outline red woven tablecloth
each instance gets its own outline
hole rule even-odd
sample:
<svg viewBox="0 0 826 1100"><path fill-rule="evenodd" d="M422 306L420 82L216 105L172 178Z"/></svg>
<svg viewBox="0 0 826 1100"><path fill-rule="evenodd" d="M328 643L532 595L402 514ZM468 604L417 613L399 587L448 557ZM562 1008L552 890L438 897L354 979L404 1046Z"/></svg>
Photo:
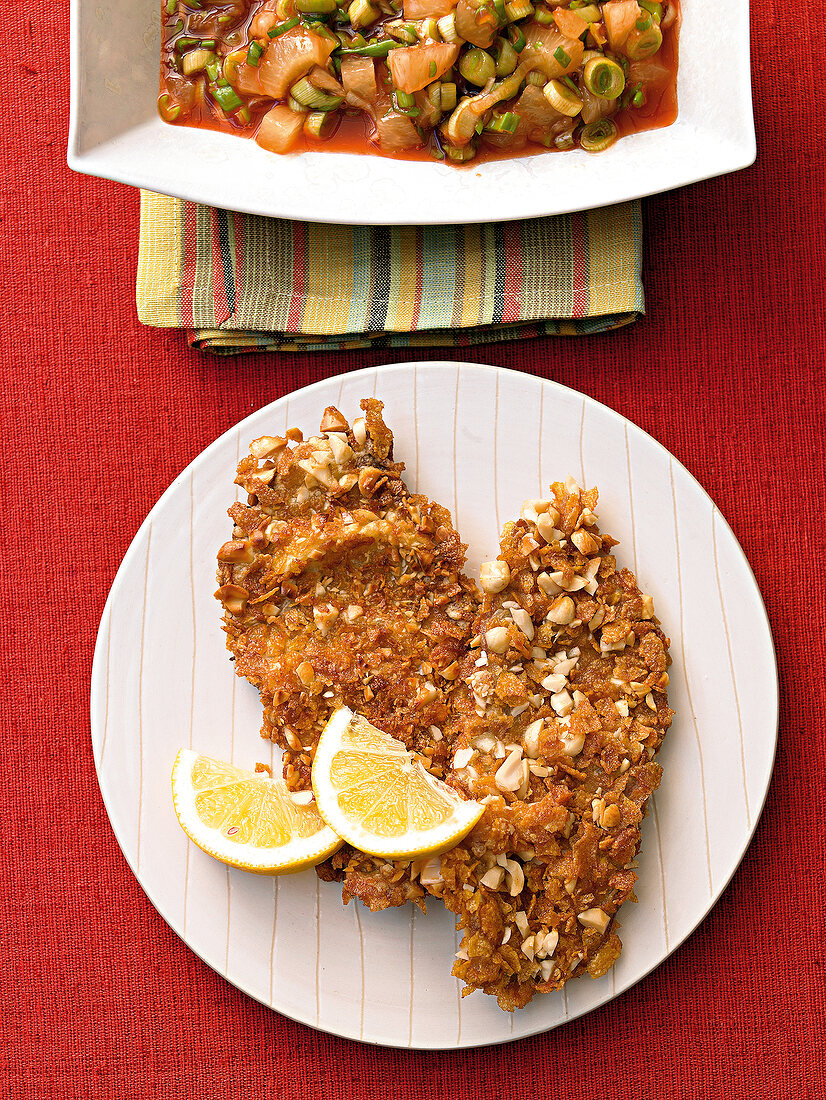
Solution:
<svg viewBox="0 0 826 1100"><path fill-rule="evenodd" d="M3 334L0 352L5 535L3 583L4 881L0 906L4 1006L0 1047L0 1095L16 1097L142 1098L480 1096L572 1098L817 1098L826 1095L824 771L824 426L826 422L823 181L826 155L812 118L811 90L819 86L818 51L803 49L807 31L773 2L753 5L758 161L753 169L646 202L646 318L632 328L606 337L543 340L463 352L461 358L499 363L561 381L605 402L652 433L688 467L715 499L745 548L766 601L777 643L781 680L780 744L774 781L754 842L722 901L686 944L635 989L588 1016L546 1035L491 1050L432 1054L377 1049L316 1033L252 1002L199 962L153 910L127 866L110 830L95 779L89 735L89 676L97 622L118 564L142 519L169 482L212 439L250 411L288 391L331 373L410 357L390 352L269 356L220 362L188 350L182 334L141 329L133 309L138 197L133 190L69 174L64 163L68 73L58 45L67 41L66 12L56 8L41 26L21 12L10 26L14 78L6 89L7 162L2 174Z"/></svg>

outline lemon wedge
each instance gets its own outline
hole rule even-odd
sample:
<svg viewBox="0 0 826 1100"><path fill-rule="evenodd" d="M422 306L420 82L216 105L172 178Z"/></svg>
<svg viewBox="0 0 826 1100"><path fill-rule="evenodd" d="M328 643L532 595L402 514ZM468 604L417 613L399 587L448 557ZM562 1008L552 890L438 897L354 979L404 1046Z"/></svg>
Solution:
<svg viewBox="0 0 826 1100"><path fill-rule="evenodd" d="M318 744L312 768L312 783L318 810L331 829L353 846L366 853L389 858L410 858L439 853L455 845L472 829L484 811L482 803L464 799L446 784L430 775L401 742L391 737L348 709L340 708L329 719Z"/></svg>
<svg viewBox="0 0 826 1100"><path fill-rule="evenodd" d="M241 769L231 764L182 748L176 758L172 774L173 803L180 825L192 841L206 853L227 864L260 874L293 873L321 862L341 846L342 840L326 825L312 801L311 792L290 793L282 779Z"/></svg>

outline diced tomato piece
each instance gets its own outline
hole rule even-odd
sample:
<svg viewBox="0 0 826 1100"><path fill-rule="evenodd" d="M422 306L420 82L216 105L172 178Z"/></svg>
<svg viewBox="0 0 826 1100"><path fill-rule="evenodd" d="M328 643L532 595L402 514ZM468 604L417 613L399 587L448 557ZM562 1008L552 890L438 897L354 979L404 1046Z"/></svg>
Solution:
<svg viewBox="0 0 826 1100"><path fill-rule="evenodd" d="M277 104L263 117L255 138L256 142L267 150L278 153L284 153L294 146L303 129L305 117L303 113L294 111L285 104Z"/></svg>
<svg viewBox="0 0 826 1100"><path fill-rule="evenodd" d="M434 43L393 50L388 57L388 62L395 87L407 93L414 93L440 78L455 62L458 57L460 47L459 43Z"/></svg>
<svg viewBox="0 0 826 1100"><path fill-rule="evenodd" d="M258 67L260 85L265 94L275 99L284 99L291 85L304 76L316 65L325 67L335 43L314 33L306 28L298 27L270 41Z"/></svg>
<svg viewBox="0 0 826 1100"><path fill-rule="evenodd" d="M381 146L385 149L396 150L401 150L418 147L422 142L421 137L409 117L399 113L391 111L376 120L376 125Z"/></svg>
<svg viewBox="0 0 826 1100"><path fill-rule="evenodd" d="M488 48L493 42L498 32L498 23L496 15L491 5L484 0L458 0L455 23L457 33L461 39L483 48Z"/></svg>
<svg viewBox="0 0 826 1100"><path fill-rule="evenodd" d="M417 20L429 17L439 18L449 14L455 9L458 0L404 0L403 10L404 18Z"/></svg>
<svg viewBox="0 0 826 1100"><path fill-rule="evenodd" d="M377 95L377 88L373 58L367 57L346 56L341 59L341 79L345 91L352 93L369 103L375 103Z"/></svg>
<svg viewBox="0 0 826 1100"><path fill-rule="evenodd" d="M561 33L570 39L579 38L587 30L589 25L587 21L575 11L561 8L555 8L553 14L554 20Z"/></svg>
<svg viewBox="0 0 826 1100"><path fill-rule="evenodd" d="M638 19L642 18L642 10L636 0L607 0L602 9L610 47L615 52L621 49Z"/></svg>
<svg viewBox="0 0 826 1100"><path fill-rule="evenodd" d="M584 45L578 38L571 39L562 34L554 27L536 24L526 28L525 35L527 46L533 48L530 53L523 51L522 58L529 58L550 80L575 71L580 67L584 51Z"/></svg>

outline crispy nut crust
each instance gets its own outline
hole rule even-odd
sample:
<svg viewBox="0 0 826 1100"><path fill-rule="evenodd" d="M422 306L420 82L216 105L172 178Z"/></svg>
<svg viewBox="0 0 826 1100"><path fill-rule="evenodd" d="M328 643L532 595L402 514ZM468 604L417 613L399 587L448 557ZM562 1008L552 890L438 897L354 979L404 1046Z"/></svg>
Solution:
<svg viewBox="0 0 826 1100"><path fill-rule="evenodd" d="M320 435L305 441L299 429L255 441L236 478L251 502L232 506L233 538L219 551L218 592L236 672L259 688L264 706L263 734L284 749L284 775L293 790L306 789L317 738L332 710L345 703L419 752L426 767L467 796L486 800L487 810L473 832L451 852L422 863L377 860L346 846L317 870L322 878L341 881L345 901L355 897L374 910L436 896L455 913L464 937L453 970L469 991L483 989L509 1011L587 971L594 978L606 973L621 951L615 913L633 894L641 822L662 774L655 757L672 717L666 697L669 644L633 574L615 564L614 540L598 531L595 489L584 491L572 481L552 485L550 499L527 501L518 520L505 525L498 559L482 568L480 592L462 572L464 549L444 507L407 491L378 400L365 400L352 428L336 408L325 409Z"/></svg>

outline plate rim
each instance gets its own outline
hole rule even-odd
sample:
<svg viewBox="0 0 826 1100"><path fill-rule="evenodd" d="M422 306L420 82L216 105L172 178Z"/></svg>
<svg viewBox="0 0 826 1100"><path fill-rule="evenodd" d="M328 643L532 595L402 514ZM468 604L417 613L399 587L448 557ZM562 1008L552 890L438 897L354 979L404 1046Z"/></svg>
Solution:
<svg viewBox="0 0 826 1100"><path fill-rule="evenodd" d="M576 189L571 189L571 198L557 203L551 211L538 206L511 214L500 213L493 219L481 211L464 213L460 224L454 216L431 213L427 220L399 217L374 211L369 222L328 214L325 208L314 211L312 219L306 219L296 211L263 210L255 202L236 199L228 206L216 189L208 185L181 187L170 190L152 172L137 166L128 170L121 169L116 158L107 159L106 152L113 143L105 143L83 153L77 151L70 136L66 159L67 167L80 174L170 196L187 202L229 210L243 214L324 225L403 226L506 223L536 218L564 216L588 210L594 210L655 196L743 170L754 164L757 154L753 118L750 132L725 145L725 156L713 170L703 169L671 181L660 181L651 185L638 185L585 204L575 199ZM327 157L352 155L331 153L308 154Z"/></svg>
<svg viewBox="0 0 826 1100"><path fill-rule="evenodd" d="M542 1024L519 1034L488 1040L437 1045L412 1042L404 1045L390 1039L361 1036L350 1030L323 1025L301 1013L284 1012L215 968L183 935L168 916L161 901L144 884L114 822L110 808L110 798L101 777L95 735L97 724L96 703L104 678L104 629L110 621L113 601L154 513L190 472L229 437L239 432L247 421L288 398L327 386L337 376L331 375L286 393L247 414L208 444L176 476L153 505L135 532L114 576L100 618L93 655L90 683L90 738L95 774L108 822L120 850L141 891L167 926L213 973L267 1009L322 1033L369 1045L400 1050L470 1050L485 1046L492 1047L546 1033L600 1009L627 993L671 957L677 949L693 935L722 898L751 845L765 809L777 755L779 726L779 676L776 648L768 612L753 569L735 533L714 500L684 464L653 436L611 407L585 393L558 382L497 365L456 360L414 360L367 367L344 373L348 379L370 376L378 381L381 375L433 368L462 367L494 374L519 375L542 386L572 394L649 441L693 483L727 531L752 584L761 623L766 635L773 664L771 720L767 725L773 738L765 774L759 778L759 797L750 826L744 830L745 839L699 917L651 965L599 1003L547 1026Z"/></svg>

